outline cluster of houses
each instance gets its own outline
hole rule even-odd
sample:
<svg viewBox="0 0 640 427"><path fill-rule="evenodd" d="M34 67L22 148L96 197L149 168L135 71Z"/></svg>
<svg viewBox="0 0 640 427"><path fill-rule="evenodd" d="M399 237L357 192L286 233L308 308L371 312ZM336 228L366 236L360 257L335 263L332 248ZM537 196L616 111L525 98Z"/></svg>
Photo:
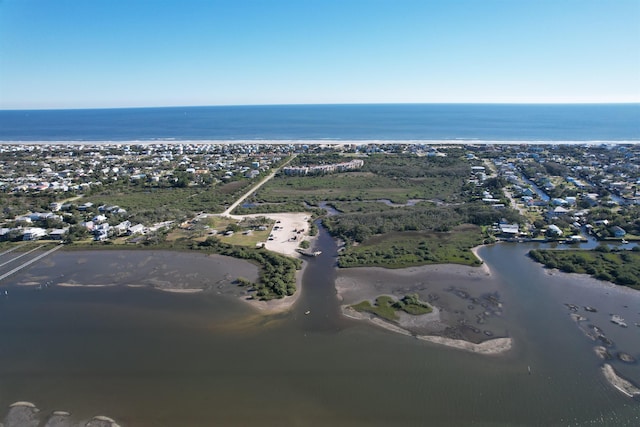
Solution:
<svg viewBox="0 0 640 427"><path fill-rule="evenodd" d="M60 228L47 228L35 225L38 224L44 224L44 220L50 219L62 224L62 216L54 214L50 213L35 213L21 216L16 218L15 222L21 224L16 227L4 227L0 228L0 241L13 240L17 240L32 241L47 238L53 240L64 240L69 232L71 226L65 225ZM140 235L145 234L149 229L142 224L138 224L132 225L128 219L112 226L108 223L105 215L100 214L95 216L92 220L80 223L92 236L95 241L103 241L113 237Z"/></svg>
<svg viewBox="0 0 640 427"><path fill-rule="evenodd" d="M80 144L0 144L0 190L5 191L34 193L45 192L68 192L83 193L93 187L120 180L141 181L172 184L178 180L177 173L185 173L192 185L208 180L224 181L243 176L254 177L269 169L274 164L299 148L289 144L236 144L186 143L178 144L168 143L114 144L110 143Z"/></svg>
<svg viewBox="0 0 640 427"><path fill-rule="evenodd" d="M622 227L609 224L607 220L587 221L591 207L640 204L640 146L615 146L597 146L563 147L563 155L555 154L553 146L505 146L491 149L501 152L499 156L493 156L492 160L498 173L508 184L510 190L524 208L533 208L542 213L548 235L563 236L569 239L580 239L579 235L568 235L569 228L575 233L583 229L600 237L605 236L623 238L627 233ZM512 224L496 224L496 231L507 237L511 236L515 237L527 234ZM543 173L546 162L553 162L556 170L563 172L557 174ZM477 166L472 168L478 182L478 177L484 177L484 167ZM489 192L485 192L484 201L488 203L496 202ZM533 177L525 175L532 170L538 170ZM560 227L555 223L569 224L570 227Z"/></svg>

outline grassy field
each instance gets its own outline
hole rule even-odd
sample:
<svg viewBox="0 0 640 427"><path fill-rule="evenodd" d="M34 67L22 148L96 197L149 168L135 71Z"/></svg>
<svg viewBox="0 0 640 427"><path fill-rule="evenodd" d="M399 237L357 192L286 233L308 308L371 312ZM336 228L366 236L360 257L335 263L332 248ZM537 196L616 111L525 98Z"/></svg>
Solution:
<svg viewBox="0 0 640 427"><path fill-rule="evenodd" d="M125 187L121 189L111 188L104 192L91 195L83 198L83 202L92 202L96 205L106 204L111 205L117 205L127 210L133 217L131 222L160 222L168 219L187 218L198 212L220 213L253 183L249 180L240 180L211 187L159 188L147 188Z"/></svg>
<svg viewBox="0 0 640 427"><path fill-rule="evenodd" d="M274 221L264 218L248 219L242 222L228 217L209 216L194 222L186 222L168 234L166 241L175 241L184 238L198 242L202 242L207 238L214 235L222 242L232 245L248 247L255 247L261 242L267 241L271 231ZM229 235L224 235L227 230L234 231ZM260 229L263 226L264 230Z"/></svg>
<svg viewBox="0 0 640 427"><path fill-rule="evenodd" d="M254 203L298 203L304 201L314 205L321 201L357 201L387 199L395 203L405 203L409 199L438 199L446 201L459 201L461 190L470 172L470 166L464 159L456 157L438 158L429 158L412 155L374 155L363 158L365 164L362 170L350 172L311 176L288 176L280 174L264 185L250 201Z"/></svg>
<svg viewBox="0 0 640 427"><path fill-rule="evenodd" d="M298 177L280 176L276 177L259 190L253 201L264 203L274 203L295 202L303 200L311 204L326 200L333 201L344 201L388 199L395 203L405 203L409 199L429 199L436 198L446 200L456 199L462 183L458 177L427 178L401 179L378 175L368 172L351 172L331 175Z"/></svg>

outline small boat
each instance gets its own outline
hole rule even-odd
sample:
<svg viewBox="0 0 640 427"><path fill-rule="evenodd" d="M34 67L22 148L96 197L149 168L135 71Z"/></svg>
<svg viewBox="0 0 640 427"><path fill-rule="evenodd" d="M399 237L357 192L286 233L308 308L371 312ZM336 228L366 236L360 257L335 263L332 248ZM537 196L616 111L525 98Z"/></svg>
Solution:
<svg viewBox="0 0 640 427"><path fill-rule="evenodd" d="M303 314L308 315L310 314L310 310L306 310L308 311L304 311L306 312Z"/></svg>
<svg viewBox="0 0 640 427"><path fill-rule="evenodd" d="M303 255L306 256L312 257L316 257L322 254L322 252L320 251L313 251L315 252L299 249L298 248L298 252Z"/></svg>

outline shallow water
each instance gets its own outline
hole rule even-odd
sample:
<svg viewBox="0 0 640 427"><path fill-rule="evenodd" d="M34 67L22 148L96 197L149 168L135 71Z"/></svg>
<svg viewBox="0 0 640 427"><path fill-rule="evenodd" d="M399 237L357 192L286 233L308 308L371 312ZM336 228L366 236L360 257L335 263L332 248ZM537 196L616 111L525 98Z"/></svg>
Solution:
<svg viewBox="0 0 640 427"><path fill-rule="evenodd" d="M4 281L10 294L0 301L0 408L18 400L32 400L43 410L68 409L79 419L105 413L126 426L193 426L226 425L264 426L515 425L636 425L640 419L640 401L623 396L606 382L599 369L602 363L591 350L595 343L585 336L570 317L565 303L598 307L598 313L581 312L603 328L619 349L640 358L640 327L619 328L607 321L609 312L620 312L630 325L640 321L640 293L622 290L579 276L551 274L527 258L523 245L493 245L479 251L493 272L492 282L504 302L504 318L508 320L507 333L516 340L514 350L500 357L479 356L406 337L341 316L334 286L335 245L322 230L318 247L324 254L308 260L303 291L291 313L259 317L247 304L217 288L200 294L171 294L147 288L108 287L98 288L49 286L42 289L15 285L31 278L57 280L62 274L80 283L91 283L92 270L64 260L71 253L53 253L50 259ZM166 270L154 270L174 281L193 255L193 265L201 265L200 254L181 254L175 270L164 260ZM640 367L612 361L615 370L640 383ZM105 267L121 260L122 252L100 252ZM197 266L198 281L206 271ZM122 279L142 281L147 275Z"/></svg>

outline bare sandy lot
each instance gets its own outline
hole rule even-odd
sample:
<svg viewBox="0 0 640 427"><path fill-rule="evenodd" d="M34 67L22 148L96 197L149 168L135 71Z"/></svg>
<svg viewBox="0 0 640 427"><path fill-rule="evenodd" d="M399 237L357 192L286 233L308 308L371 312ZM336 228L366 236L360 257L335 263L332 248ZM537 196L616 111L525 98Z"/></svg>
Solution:
<svg viewBox="0 0 640 427"><path fill-rule="evenodd" d="M227 215L227 217L240 221L246 218L265 217L275 221L270 238L264 242L266 249L289 256L296 257L300 255L297 251L302 240L313 240L309 235L310 221L311 216L309 213L301 212L299 213L273 213L242 215Z"/></svg>

